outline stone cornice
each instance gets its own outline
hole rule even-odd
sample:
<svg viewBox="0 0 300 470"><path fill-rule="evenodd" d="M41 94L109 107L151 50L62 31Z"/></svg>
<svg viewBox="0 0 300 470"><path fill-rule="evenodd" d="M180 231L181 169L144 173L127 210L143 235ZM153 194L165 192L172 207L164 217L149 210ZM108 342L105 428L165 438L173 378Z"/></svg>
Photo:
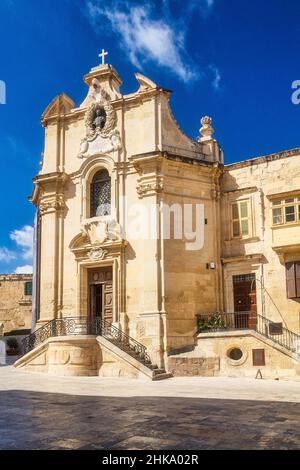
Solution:
<svg viewBox="0 0 300 470"><path fill-rule="evenodd" d="M138 164L142 165L156 159L161 159L171 160L193 165L201 166L204 168L213 168L215 173L221 174L223 171L224 165L218 162L213 162L202 160L195 158L183 156L178 154L174 154L166 151L155 151L149 152L143 154L139 154L133 155L128 159L134 166Z"/></svg>
<svg viewBox="0 0 300 470"><path fill-rule="evenodd" d="M0 274L0 282L7 281L32 281L33 275L31 274Z"/></svg>
<svg viewBox="0 0 300 470"><path fill-rule="evenodd" d="M158 88L133 93L128 95L124 95L120 98L110 101L112 107L116 110L122 109L124 107L134 107L139 105L144 101L148 101L161 94L170 94L170 91L163 88L158 87ZM42 118L42 123L45 128L48 124L55 124L59 121L63 121L68 122L75 121L80 119L84 119L85 114L87 109L86 107L81 108L74 108L69 112L64 114L60 114L56 113L46 117L44 115Z"/></svg>
<svg viewBox="0 0 300 470"><path fill-rule="evenodd" d="M277 193L268 194L266 195L267 199L271 200L280 198L281 197L283 198L293 196L298 196L300 192L299 188L293 190Z"/></svg>
<svg viewBox="0 0 300 470"><path fill-rule="evenodd" d="M258 190L257 186L253 186L251 187L239 188L231 189L223 191L222 190L222 194L227 195L235 193L247 193L254 192L258 191Z"/></svg>
<svg viewBox="0 0 300 470"><path fill-rule="evenodd" d="M241 256L237 256L231 257L221 258L222 264L227 264L241 262L254 261L258 262L262 262L264 255L261 253L253 253L255 254L250 254Z"/></svg>
<svg viewBox="0 0 300 470"><path fill-rule="evenodd" d="M29 197L29 201L36 205L38 204L41 194L41 190L54 191L56 192L58 188L62 189L65 183L69 179L69 175L64 172L56 172L50 173L44 175L40 175L36 176L33 180L34 186L33 194Z"/></svg>
<svg viewBox="0 0 300 470"><path fill-rule="evenodd" d="M86 263L92 263L98 260L108 261L117 257L124 251L128 244L127 240L106 241L105 243L94 245L90 243L86 243L86 238L82 237L81 239L77 236L77 243L79 246L74 247L70 247L71 252L74 254L76 261L83 261Z"/></svg>
<svg viewBox="0 0 300 470"><path fill-rule="evenodd" d="M286 158L291 157L298 155L300 156L300 148L296 148L288 150L264 156L257 157L239 162L230 164L224 167L225 171L229 171L235 169L256 165L268 162Z"/></svg>

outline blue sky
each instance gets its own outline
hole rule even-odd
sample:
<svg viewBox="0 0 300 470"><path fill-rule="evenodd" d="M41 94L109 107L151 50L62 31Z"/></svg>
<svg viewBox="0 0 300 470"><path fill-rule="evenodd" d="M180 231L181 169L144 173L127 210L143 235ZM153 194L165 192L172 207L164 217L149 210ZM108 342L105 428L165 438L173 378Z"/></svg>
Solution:
<svg viewBox="0 0 300 470"><path fill-rule="evenodd" d="M87 91L81 77L99 62L98 53L103 47L109 51L108 61L117 69L124 82L122 89L124 94L137 89L134 72L139 71L153 79L156 83L174 91L171 103L174 114L182 129L191 137L197 138L202 115L212 115L215 136L223 147L226 163L300 146L299 124L300 107L291 103L292 81L300 79L300 0L166 0L162 1L64 0L0 0L0 80L6 83L6 105L0 104L0 169L2 177L0 247L0 273L30 271L32 252L31 244L34 209L26 199L32 190L32 177L38 172L40 157L43 147L43 130L40 124L40 116L53 97L64 91L79 105Z"/></svg>

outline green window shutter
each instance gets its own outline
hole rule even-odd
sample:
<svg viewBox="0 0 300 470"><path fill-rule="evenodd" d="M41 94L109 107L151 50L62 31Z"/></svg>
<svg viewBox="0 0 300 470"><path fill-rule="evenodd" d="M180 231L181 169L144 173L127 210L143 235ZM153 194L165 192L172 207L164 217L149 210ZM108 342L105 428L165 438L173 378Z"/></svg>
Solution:
<svg viewBox="0 0 300 470"><path fill-rule="evenodd" d="M25 285L25 295L27 296L31 296L32 294L32 282L26 282Z"/></svg>

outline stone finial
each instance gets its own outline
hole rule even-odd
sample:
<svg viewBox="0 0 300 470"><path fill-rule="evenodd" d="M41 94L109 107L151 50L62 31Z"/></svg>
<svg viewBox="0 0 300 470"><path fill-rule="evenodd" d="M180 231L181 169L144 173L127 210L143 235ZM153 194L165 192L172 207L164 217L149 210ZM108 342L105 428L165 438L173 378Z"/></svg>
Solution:
<svg viewBox="0 0 300 470"><path fill-rule="evenodd" d="M202 126L199 131L199 132L201 136L200 141L204 141L211 140L214 132L214 130L211 125L212 123L212 118L211 118L207 116L203 116L201 120L201 126Z"/></svg>

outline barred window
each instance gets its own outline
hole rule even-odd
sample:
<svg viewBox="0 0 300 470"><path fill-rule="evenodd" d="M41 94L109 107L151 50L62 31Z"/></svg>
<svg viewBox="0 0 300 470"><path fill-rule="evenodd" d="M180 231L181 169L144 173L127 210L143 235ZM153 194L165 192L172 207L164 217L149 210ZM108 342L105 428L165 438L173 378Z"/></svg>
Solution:
<svg viewBox="0 0 300 470"><path fill-rule="evenodd" d="M92 180L90 192L90 217L105 216L111 214L111 179L107 170L103 169L96 173Z"/></svg>

